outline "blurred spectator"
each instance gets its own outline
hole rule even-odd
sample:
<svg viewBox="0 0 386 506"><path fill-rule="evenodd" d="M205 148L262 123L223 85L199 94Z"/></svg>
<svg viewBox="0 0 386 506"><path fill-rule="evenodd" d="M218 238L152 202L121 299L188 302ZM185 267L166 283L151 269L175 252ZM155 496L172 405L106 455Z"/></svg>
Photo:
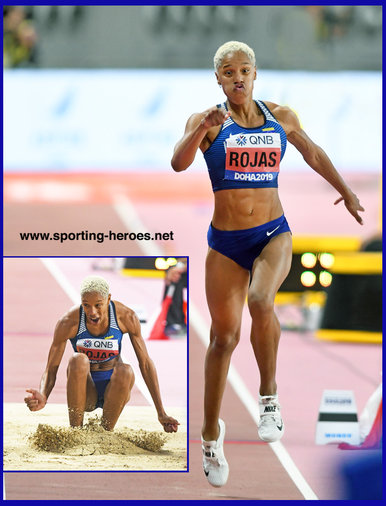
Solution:
<svg viewBox="0 0 386 506"><path fill-rule="evenodd" d="M169 336L176 335L186 335L187 325L184 304L184 291L187 287L187 258L178 259L178 263L174 266L169 268L166 274L165 283L164 300L168 292L168 287L172 284L176 287L173 293L172 300L167 313L166 319L165 334Z"/></svg>
<svg viewBox="0 0 386 506"><path fill-rule="evenodd" d="M341 6L324 6L322 13L322 19L326 28L328 38L337 37L341 37L345 35L353 19L353 13L354 9L353 6L348 6L343 5Z"/></svg>
<svg viewBox="0 0 386 506"><path fill-rule="evenodd" d="M21 6L3 6L3 63L4 67L18 67L25 66L32 63L36 63L36 51L37 35L35 29L30 20L27 19L25 9Z"/></svg>
<svg viewBox="0 0 386 506"><path fill-rule="evenodd" d="M316 24L316 29L318 40L327 41L344 36L347 32L353 20L354 10L353 6L332 6L307 6L306 9L315 20Z"/></svg>

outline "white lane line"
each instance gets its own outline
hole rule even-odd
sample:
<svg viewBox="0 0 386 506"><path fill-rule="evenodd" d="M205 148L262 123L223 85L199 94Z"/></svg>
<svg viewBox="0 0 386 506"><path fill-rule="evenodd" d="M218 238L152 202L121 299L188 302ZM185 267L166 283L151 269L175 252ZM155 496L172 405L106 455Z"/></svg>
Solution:
<svg viewBox="0 0 386 506"><path fill-rule="evenodd" d="M273 443L268 443L283 466L305 499L310 500L317 500L318 498L306 481L287 451L281 442L279 441ZM252 395L242 379L232 364L230 364L228 379L230 383L256 424L256 426L259 420L259 407L256 399ZM190 302L189 309L190 319L190 323L195 329L200 339L207 348L209 341L209 337L208 326L192 302Z"/></svg>
<svg viewBox="0 0 386 506"><path fill-rule="evenodd" d="M149 232L139 217L132 203L126 196L117 194L114 198L113 207L121 220L129 232L142 233L147 233ZM137 241L140 248L145 256L163 256L163 251L157 244L157 243L151 240L143 240L141 241Z"/></svg>
<svg viewBox="0 0 386 506"><path fill-rule="evenodd" d="M53 258L41 258L40 260L47 269L58 283L63 290L73 303L74 304L80 304L80 296L79 291L76 290L55 262Z"/></svg>
<svg viewBox="0 0 386 506"><path fill-rule="evenodd" d="M41 258L40 260L58 283L74 304L80 304L80 296L78 291L74 287L63 272L55 262L54 258ZM147 402L151 405L153 404L152 398L140 373L136 365L132 366L135 368L135 381L136 385ZM121 354L122 358L125 363L129 363L123 351L123 345Z"/></svg>
<svg viewBox="0 0 386 506"><path fill-rule="evenodd" d="M317 500L318 498L306 481L282 443L279 441L274 443L268 443L294 483L302 494L306 500ZM228 379L236 393L247 409L256 425L259 419L259 409L257 401L251 394L247 387L231 363L228 376ZM140 219L134 207L126 196L119 196L119 199L114 206L117 211L117 205L121 212L128 214L125 220L120 216L130 231L134 225L139 232L147 233L146 227ZM195 329L202 342L207 346L209 341L209 335L208 326L193 303L189 300L189 322ZM154 256L164 256L161 248L152 241L137 241L139 246L145 255Z"/></svg>

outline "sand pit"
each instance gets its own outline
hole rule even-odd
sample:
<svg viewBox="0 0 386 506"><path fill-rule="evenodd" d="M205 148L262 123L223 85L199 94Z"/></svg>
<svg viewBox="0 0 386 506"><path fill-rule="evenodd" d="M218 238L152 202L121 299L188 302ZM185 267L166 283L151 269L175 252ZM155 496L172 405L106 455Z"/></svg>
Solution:
<svg viewBox="0 0 386 506"><path fill-rule="evenodd" d="M71 429L68 424L67 407L61 404L48 404L42 411L31 413L24 404L14 403L5 403L4 408L4 470L8 470L107 471L155 470L160 471L187 470L187 431L185 410L180 408L168 409L168 413L180 421L179 432L172 434L165 433L158 421L154 407L126 406L113 432L104 431L98 423L102 413L101 408L85 415L85 427L81 429Z"/></svg>

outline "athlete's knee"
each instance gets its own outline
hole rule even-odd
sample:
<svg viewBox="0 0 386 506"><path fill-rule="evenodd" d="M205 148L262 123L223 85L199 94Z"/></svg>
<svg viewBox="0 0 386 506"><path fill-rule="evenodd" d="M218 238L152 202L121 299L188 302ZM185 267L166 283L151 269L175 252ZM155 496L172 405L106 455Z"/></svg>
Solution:
<svg viewBox="0 0 386 506"><path fill-rule="evenodd" d="M274 312L274 299L271 294L266 293L259 291L260 292L251 291L248 295L248 305L250 313L253 318L261 319L270 318Z"/></svg>
<svg viewBox="0 0 386 506"><path fill-rule="evenodd" d="M74 353L69 360L67 370L67 375L71 374L71 375L75 374L80 375L87 375L90 370L90 362L86 354L80 353Z"/></svg>
<svg viewBox="0 0 386 506"><path fill-rule="evenodd" d="M134 372L132 368L129 364L119 363L115 366L113 375L111 379L115 387L123 388L127 388L127 387L131 388L134 384L135 376Z"/></svg>
<svg viewBox="0 0 386 506"><path fill-rule="evenodd" d="M240 330L227 330L223 331L219 330L217 332L213 328L211 338L211 348L221 353L232 352L236 347L239 342L240 338Z"/></svg>

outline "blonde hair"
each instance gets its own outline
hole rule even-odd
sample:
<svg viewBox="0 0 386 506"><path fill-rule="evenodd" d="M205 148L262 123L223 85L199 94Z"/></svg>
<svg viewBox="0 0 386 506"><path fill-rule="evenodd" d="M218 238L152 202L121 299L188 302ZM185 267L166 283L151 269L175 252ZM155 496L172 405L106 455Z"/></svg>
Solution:
<svg viewBox="0 0 386 506"><path fill-rule="evenodd" d="M228 53L240 51L244 53L250 60L254 67L256 65L256 61L255 54L252 48L251 48L246 44L242 42L236 41L228 41L219 47L216 52L213 59L214 63L214 67L217 72L224 58Z"/></svg>
<svg viewBox="0 0 386 506"><path fill-rule="evenodd" d="M110 293L109 286L107 282L103 277L91 275L83 279L81 283L80 289L80 293L81 297L86 294L92 293L96 293L100 294L103 298L107 299Z"/></svg>

